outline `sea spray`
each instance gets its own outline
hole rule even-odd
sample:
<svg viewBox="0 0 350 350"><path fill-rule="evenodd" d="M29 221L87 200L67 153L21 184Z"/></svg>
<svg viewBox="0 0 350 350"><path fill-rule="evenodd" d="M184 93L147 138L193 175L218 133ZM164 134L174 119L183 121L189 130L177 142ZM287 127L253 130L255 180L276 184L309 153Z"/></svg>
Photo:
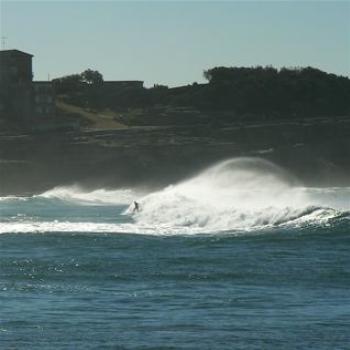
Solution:
<svg viewBox="0 0 350 350"><path fill-rule="evenodd" d="M119 205L128 205L135 199L145 194L142 192L130 189L99 189L91 190L85 189L77 184L72 186L62 186L56 187L38 196L41 198L52 198L59 199L65 201L79 203L89 205L87 204L98 205Z"/></svg>
<svg viewBox="0 0 350 350"><path fill-rule="evenodd" d="M0 197L0 233L69 232L94 233L131 233L151 235L216 234L226 231L234 235L246 232L262 232L261 229L286 226L291 227L332 224L348 218L350 188L304 188L295 178L279 167L270 162L256 158L235 158L217 164L189 179L157 191L140 191L136 189L107 189L103 188L90 190L77 186L57 187L40 195L31 197ZM140 202L140 212L133 211L133 200Z"/></svg>
<svg viewBox="0 0 350 350"><path fill-rule="evenodd" d="M146 196L140 200L142 210L135 214L135 221L140 224L151 224L157 226L186 227L201 228L207 231L213 231L251 229L268 226L285 224L292 221L298 220L302 217L306 220L315 219L315 212L323 220L337 215L336 210L320 208L302 188L296 179L281 168L268 161L257 158L236 158L219 163L190 179Z"/></svg>

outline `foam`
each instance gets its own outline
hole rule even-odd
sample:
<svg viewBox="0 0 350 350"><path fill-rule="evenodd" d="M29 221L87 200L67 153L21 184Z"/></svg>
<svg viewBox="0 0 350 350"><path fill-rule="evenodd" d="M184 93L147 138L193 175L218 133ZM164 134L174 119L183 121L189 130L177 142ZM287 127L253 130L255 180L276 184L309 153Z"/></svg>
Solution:
<svg viewBox="0 0 350 350"><path fill-rule="evenodd" d="M44 222L40 217L30 219L26 217L1 223L0 233L17 232L38 233L54 232L134 233L159 235L168 234L195 234L225 232L232 233L254 231L274 227L299 227L305 225L324 225L337 218L346 216L349 210L350 188L305 188L296 179L281 168L268 161L257 158L235 158L217 164L189 179L148 194L132 189L106 189L86 190L78 186L58 187L32 198L24 203L25 207L44 203L49 206L58 200L79 206L92 205L119 205L125 208L122 224L109 219L107 223L95 222L70 222L63 219ZM139 201L141 210L133 213L133 200ZM12 202L16 197L2 197L8 200ZM23 200L22 196L17 198Z"/></svg>
<svg viewBox="0 0 350 350"><path fill-rule="evenodd" d="M312 202L305 190L299 185L295 178L273 163L257 158L238 158L222 162L197 175L191 179L148 195L140 200L141 211L134 214L136 222L143 225L147 224L192 227L202 228L208 230L229 230L248 229L256 227L272 226L293 221L300 217L306 216L310 217L310 212L327 210ZM338 215L335 210L327 216ZM130 213L131 208L126 212Z"/></svg>
<svg viewBox="0 0 350 350"><path fill-rule="evenodd" d="M128 205L136 198L140 197L142 193L135 190L129 189L119 189L111 190L105 189L87 190L77 185L73 186L64 186L56 187L50 190L45 192L38 196L39 198L54 199L59 199L65 201L81 204L106 205Z"/></svg>

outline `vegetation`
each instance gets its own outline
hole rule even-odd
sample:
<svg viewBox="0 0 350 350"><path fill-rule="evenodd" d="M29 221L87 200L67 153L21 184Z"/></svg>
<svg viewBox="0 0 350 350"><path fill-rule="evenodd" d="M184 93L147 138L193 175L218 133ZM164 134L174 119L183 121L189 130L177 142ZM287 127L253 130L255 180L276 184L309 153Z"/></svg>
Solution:
<svg viewBox="0 0 350 350"><path fill-rule="evenodd" d="M326 73L312 67L291 69L283 68L279 70L271 67L239 68L233 68L217 67L204 72L204 76L208 79L209 83L205 90L207 106L213 108L233 109L239 113L258 113L308 116L313 115L321 115L348 114L350 110L350 79Z"/></svg>
<svg viewBox="0 0 350 350"><path fill-rule="evenodd" d="M93 87L100 87L103 83L103 78L102 74L97 71L92 70L88 69L83 72L79 74L74 74L55 79L53 81L55 87L56 93L61 94L70 94L84 89L88 86Z"/></svg>
<svg viewBox="0 0 350 350"><path fill-rule="evenodd" d="M249 115L268 118L281 118L344 115L350 114L350 78L327 73L311 67L303 68L283 68L279 70L272 67L215 67L204 72L204 77L208 80L208 84L196 84L174 88L156 84L153 88L132 88L115 89L103 84L103 77L98 71L88 70L82 73L63 77L54 81L57 93L64 97L65 101L74 105L99 110L109 109L118 112L137 108L147 110L162 107L169 109L182 107L207 113L217 116L219 112L229 112L230 118Z"/></svg>

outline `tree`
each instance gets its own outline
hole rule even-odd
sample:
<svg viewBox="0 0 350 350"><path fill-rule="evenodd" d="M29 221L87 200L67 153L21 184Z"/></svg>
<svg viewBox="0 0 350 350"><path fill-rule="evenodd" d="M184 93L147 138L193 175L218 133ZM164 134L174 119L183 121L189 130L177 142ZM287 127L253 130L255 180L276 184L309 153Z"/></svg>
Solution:
<svg viewBox="0 0 350 350"><path fill-rule="evenodd" d="M101 73L100 72L89 69L86 70L80 74L82 82L86 83L89 85L91 85L98 86L103 84L103 77Z"/></svg>

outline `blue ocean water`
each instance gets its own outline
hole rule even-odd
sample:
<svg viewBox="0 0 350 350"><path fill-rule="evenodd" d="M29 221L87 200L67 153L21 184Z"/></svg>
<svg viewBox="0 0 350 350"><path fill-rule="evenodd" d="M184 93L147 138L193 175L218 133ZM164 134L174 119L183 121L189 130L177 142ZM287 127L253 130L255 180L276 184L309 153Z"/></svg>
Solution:
<svg viewBox="0 0 350 350"><path fill-rule="evenodd" d="M0 349L350 349L350 222L346 207L350 192L348 188L309 189L292 186L274 170L263 171L240 164L227 171L217 167L195 178L159 191L147 193L134 190L83 190L76 187L55 189L39 196L23 198L3 197L0 201ZM135 198L140 202L141 212L133 212L132 202ZM286 192L289 205L284 204Z"/></svg>

